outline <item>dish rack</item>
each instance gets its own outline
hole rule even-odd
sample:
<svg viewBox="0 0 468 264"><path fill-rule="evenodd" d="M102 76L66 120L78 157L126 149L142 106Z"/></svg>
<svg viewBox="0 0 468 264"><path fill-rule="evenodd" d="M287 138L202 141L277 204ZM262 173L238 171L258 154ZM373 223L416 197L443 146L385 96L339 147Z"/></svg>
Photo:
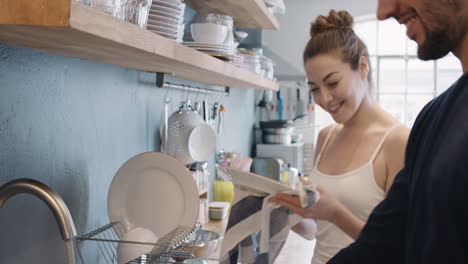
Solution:
<svg viewBox="0 0 468 264"><path fill-rule="evenodd" d="M91 246L99 251L98 258L100 258L99 263L118 264L117 249L119 243L124 243L146 245L154 246L150 253L142 256L128 263L135 264L183 263L184 260L194 258L194 250L197 243L197 235L194 240L188 240L197 230L201 229L201 224L197 223L194 228L179 226L160 239L155 243L150 243L134 241L128 241L120 240L117 233L123 233L123 229L119 222L105 225L95 230L84 235L75 237L75 245L82 264L88 264L86 256L86 249ZM89 263L97 263L96 258ZM97 243L93 245L86 245L94 243Z"/></svg>

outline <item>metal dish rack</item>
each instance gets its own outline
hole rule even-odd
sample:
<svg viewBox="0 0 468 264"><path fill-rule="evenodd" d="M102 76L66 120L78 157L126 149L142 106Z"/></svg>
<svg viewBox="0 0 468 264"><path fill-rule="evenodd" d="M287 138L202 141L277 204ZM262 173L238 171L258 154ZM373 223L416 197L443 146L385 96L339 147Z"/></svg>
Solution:
<svg viewBox="0 0 468 264"><path fill-rule="evenodd" d="M107 264L118 264L117 249L119 243L124 243L146 245L154 246L150 253L128 263L134 264L181 263L188 259L194 258L194 250L197 243L197 235L194 240L188 240L197 230L201 229L201 224L197 223L194 228L179 226L157 241L157 243L150 243L134 241L128 241L120 240L117 233L123 233L120 223L110 223L84 235L75 237L75 245L82 264L89 264L85 260L85 256L83 248L85 243L97 243L97 247L100 254Z"/></svg>

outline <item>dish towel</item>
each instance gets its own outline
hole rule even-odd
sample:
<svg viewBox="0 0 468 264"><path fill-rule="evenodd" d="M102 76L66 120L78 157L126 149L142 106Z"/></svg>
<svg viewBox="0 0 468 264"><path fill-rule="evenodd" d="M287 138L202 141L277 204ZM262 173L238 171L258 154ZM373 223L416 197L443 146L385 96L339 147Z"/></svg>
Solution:
<svg viewBox="0 0 468 264"><path fill-rule="evenodd" d="M239 262L243 264L271 264L275 260L282 248L287 238L290 229L300 221L302 217L292 212L286 208L269 201L267 198L275 194L270 194L257 190L253 187L237 185L234 181L235 195L228 222L221 250L221 264L235 264ZM281 192L298 195L304 208L315 204L319 198L319 194L313 185L304 185L299 181L294 189L286 190Z"/></svg>

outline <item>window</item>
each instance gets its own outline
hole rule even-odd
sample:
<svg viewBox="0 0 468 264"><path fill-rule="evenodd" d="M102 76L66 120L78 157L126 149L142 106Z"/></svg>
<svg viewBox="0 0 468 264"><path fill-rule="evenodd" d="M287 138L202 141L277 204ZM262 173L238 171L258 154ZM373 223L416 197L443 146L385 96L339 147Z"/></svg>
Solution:
<svg viewBox="0 0 468 264"><path fill-rule="evenodd" d="M357 18L354 30L366 44L369 50L373 75L375 93L377 100L382 107L396 118L409 127L412 126L418 114L427 103L446 89L461 76L462 72L460 63L456 57L450 54L436 61L422 61L417 58L417 44L406 37L406 26L398 24L395 20L376 21L375 15ZM318 107L316 107L316 135L324 127L334 122L328 113Z"/></svg>

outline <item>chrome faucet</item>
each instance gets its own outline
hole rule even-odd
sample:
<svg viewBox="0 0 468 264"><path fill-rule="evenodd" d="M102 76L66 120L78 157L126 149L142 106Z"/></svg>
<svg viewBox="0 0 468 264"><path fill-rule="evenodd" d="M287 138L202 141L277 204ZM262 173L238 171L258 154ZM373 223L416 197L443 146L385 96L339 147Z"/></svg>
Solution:
<svg viewBox="0 0 468 264"><path fill-rule="evenodd" d="M53 213L56 219L62 238L66 242L68 263L74 263L73 239L76 235L76 231L74 223L68 208L65 203L59 195L47 185L34 179L17 179L0 186L0 208L12 197L17 194L27 193L37 197L46 203L46 204Z"/></svg>

